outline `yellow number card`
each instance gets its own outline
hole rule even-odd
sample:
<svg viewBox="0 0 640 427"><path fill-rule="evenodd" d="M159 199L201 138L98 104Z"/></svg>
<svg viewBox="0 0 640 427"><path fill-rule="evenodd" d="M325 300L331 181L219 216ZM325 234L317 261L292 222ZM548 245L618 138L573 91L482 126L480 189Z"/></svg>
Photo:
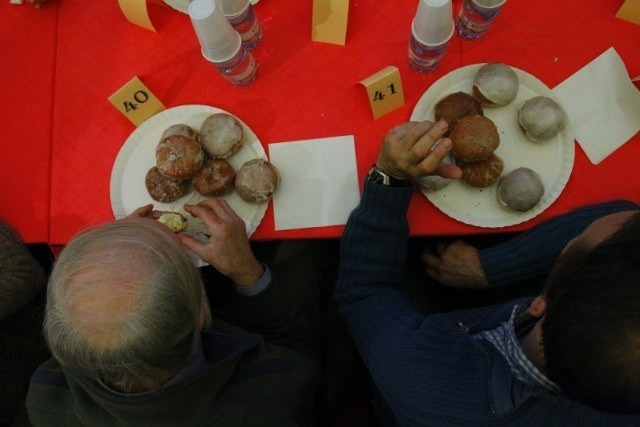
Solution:
<svg viewBox="0 0 640 427"><path fill-rule="evenodd" d="M156 30L151 21L147 5L147 0L118 0L119 5L123 13L128 21L134 24L155 32Z"/></svg>
<svg viewBox="0 0 640 427"><path fill-rule="evenodd" d="M313 7L312 34L312 41L323 42L345 46L348 17L349 0L313 0Z"/></svg>
<svg viewBox="0 0 640 427"><path fill-rule="evenodd" d="M368 96L374 119L376 119L401 106L404 105L404 98L401 78L398 67L393 66L389 66L358 83L365 86Z"/></svg>
<svg viewBox="0 0 640 427"><path fill-rule="evenodd" d="M165 107L160 101L143 83L140 79L136 76L116 92L108 98L111 103L136 126L138 126L147 119L153 115L165 109Z"/></svg>
<svg viewBox="0 0 640 427"><path fill-rule="evenodd" d="M615 16L624 20L640 25L640 0L626 0L621 7Z"/></svg>

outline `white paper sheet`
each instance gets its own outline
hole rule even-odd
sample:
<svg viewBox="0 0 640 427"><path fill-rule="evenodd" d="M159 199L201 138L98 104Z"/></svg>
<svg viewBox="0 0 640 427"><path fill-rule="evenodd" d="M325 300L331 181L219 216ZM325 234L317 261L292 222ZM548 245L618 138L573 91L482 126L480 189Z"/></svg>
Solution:
<svg viewBox="0 0 640 427"><path fill-rule="evenodd" d="M351 211L357 206L360 198L354 140L353 135L327 138L269 144L269 159L281 172L281 185L273 198L275 225L275 230L282 230L345 224Z"/></svg>
<svg viewBox="0 0 640 427"><path fill-rule="evenodd" d="M631 81L622 60L614 48L610 48L604 53L553 89L568 114L574 135L589 159L594 164L598 164L634 136L640 129L640 92Z"/></svg>

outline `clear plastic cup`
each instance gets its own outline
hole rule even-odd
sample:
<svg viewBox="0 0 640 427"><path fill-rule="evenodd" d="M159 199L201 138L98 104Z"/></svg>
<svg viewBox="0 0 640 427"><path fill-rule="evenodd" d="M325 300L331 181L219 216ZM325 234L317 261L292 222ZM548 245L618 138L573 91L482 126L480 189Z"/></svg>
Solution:
<svg viewBox="0 0 640 427"><path fill-rule="evenodd" d="M483 36L488 30L500 11L506 0L462 0L462 5L458 14L456 21L457 30L459 35L464 38L474 40Z"/></svg>
<svg viewBox="0 0 640 427"><path fill-rule="evenodd" d="M227 80L236 85L247 85L256 79L258 66L252 55L242 44L240 35L232 26L214 0L193 0L190 4L188 10L191 21L202 49L202 56L213 64Z"/></svg>
<svg viewBox="0 0 640 427"><path fill-rule="evenodd" d="M449 41L454 32L454 26L451 0L420 0L415 18L412 23L412 29L408 52L408 57L410 65L413 69L419 72L429 72L434 70L438 67L445 52Z"/></svg>
<svg viewBox="0 0 640 427"><path fill-rule="evenodd" d="M249 0L219 0L224 14L235 30L240 34L243 45L248 49L255 47L262 37L262 29L253 6Z"/></svg>

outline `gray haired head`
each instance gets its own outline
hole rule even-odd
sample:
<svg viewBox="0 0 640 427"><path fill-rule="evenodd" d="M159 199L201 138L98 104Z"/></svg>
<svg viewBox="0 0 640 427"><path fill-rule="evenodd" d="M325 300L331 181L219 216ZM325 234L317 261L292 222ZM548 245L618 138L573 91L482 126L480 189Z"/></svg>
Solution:
<svg viewBox="0 0 640 427"><path fill-rule="evenodd" d="M63 250L52 271L48 288L44 332L53 356L66 368L80 372L123 392L138 392L158 389L180 371L190 356L193 339L203 323L208 324L211 315L198 270L192 259L173 234L155 221L147 218L130 218L117 221L82 232Z"/></svg>

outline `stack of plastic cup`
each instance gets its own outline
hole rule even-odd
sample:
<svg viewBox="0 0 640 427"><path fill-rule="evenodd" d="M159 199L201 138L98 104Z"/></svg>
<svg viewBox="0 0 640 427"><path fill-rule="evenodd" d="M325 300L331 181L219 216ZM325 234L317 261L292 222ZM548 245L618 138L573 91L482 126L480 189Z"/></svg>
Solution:
<svg viewBox="0 0 640 427"><path fill-rule="evenodd" d="M408 54L409 63L413 69L419 72L427 72L435 70L438 66L446 50L448 43L454 32L454 25L451 0L420 0L418 5L417 12L412 24L412 32Z"/></svg>
<svg viewBox="0 0 640 427"><path fill-rule="evenodd" d="M240 34L243 44L247 49L251 49L258 43L262 36L262 29L250 0L219 0L224 14L235 30Z"/></svg>
<svg viewBox="0 0 640 427"><path fill-rule="evenodd" d="M457 19L456 23L459 35L467 39L477 39L483 36L489 28L504 4L507 0L463 0Z"/></svg>
<svg viewBox="0 0 640 427"><path fill-rule="evenodd" d="M258 66L250 52L242 45L240 35L231 25L218 5L212 0L193 0L190 4L188 10L191 21L202 49L202 55L210 62L232 83L238 85L248 85L256 79Z"/></svg>

